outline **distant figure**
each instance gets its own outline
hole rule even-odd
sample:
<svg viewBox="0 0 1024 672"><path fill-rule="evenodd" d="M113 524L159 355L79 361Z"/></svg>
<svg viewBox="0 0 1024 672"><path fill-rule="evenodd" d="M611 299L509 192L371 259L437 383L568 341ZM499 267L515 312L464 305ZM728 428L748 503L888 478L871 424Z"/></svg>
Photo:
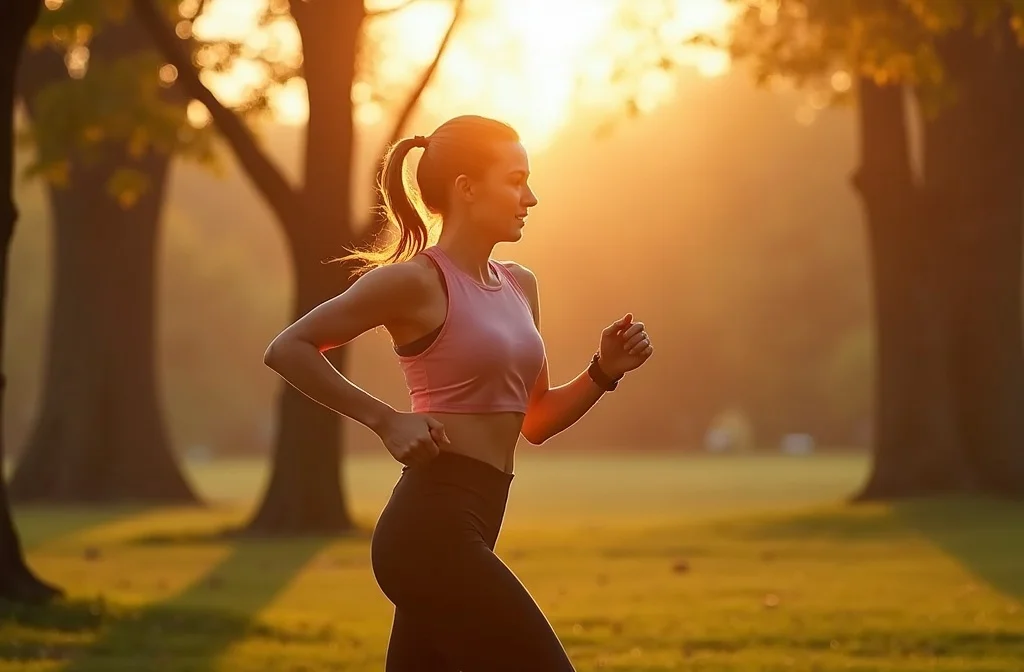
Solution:
<svg viewBox="0 0 1024 672"><path fill-rule="evenodd" d="M360 276L347 291L318 306L286 329L269 346L264 361L292 385L317 402L372 429L404 469L375 527L372 544L372 566L378 586L396 607L387 654L386 671L560 672L574 669L544 614L517 578L494 553L513 477L514 451L520 435L538 445L577 422L626 373L642 365L654 352L643 324L627 314L604 329L589 367L566 385L551 388L540 320L537 278L517 263L491 260L494 245L521 239L528 210L538 202L528 183L529 160L516 132L504 123L477 116L460 116L445 122L428 137L403 138L388 150L383 176L385 211L401 237L384 252L357 251L345 259L359 261ZM321 354L381 325L389 332L410 393L412 411L398 411L370 395L340 375ZM424 148L416 176L418 189L406 191L403 162L412 148ZM442 220L438 244L428 246L427 213ZM609 271L622 274L623 283L636 282L629 270L616 263Z"/></svg>
<svg viewBox="0 0 1024 672"><path fill-rule="evenodd" d="M805 455L812 454L815 449L815 441L812 435L805 433L790 433L783 436L780 447L782 452L789 455Z"/></svg>

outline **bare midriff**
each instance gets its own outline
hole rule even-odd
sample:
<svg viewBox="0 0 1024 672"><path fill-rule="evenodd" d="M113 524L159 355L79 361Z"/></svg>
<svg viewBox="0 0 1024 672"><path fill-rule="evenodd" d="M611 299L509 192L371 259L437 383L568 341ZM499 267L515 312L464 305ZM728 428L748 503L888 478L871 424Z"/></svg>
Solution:
<svg viewBox="0 0 1024 672"><path fill-rule="evenodd" d="M523 423L524 414L516 412L500 412L476 414L463 414L430 412L426 414L433 417L443 424L451 445L441 444L440 449L464 455L484 462L504 472L514 473L514 456Z"/></svg>

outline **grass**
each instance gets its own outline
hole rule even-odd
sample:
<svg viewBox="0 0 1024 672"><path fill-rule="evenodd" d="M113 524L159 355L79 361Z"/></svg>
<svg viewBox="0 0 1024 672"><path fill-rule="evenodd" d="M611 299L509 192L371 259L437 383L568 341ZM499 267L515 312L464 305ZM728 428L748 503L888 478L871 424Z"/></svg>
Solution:
<svg viewBox="0 0 1024 672"><path fill-rule="evenodd" d="M662 670L753 671L782 670L1004 671L1024 669L1024 507L1015 504L955 500L847 507L840 500L861 481L866 464L859 456L779 457L530 456L521 459L499 551L544 608L580 670ZM19 510L18 517L34 568L72 591L68 603L43 609L4 608L0 615L0 672L58 670L69 672L145 672L226 671L309 672L381 670L392 610L371 577L366 538L254 541L217 538L216 530L244 519L262 483L262 464L214 463L192 467L198 485L216 503L207 510ZM383 461L359 457L348 471L355 513L369 525L389 493L398 469Z"/></svg>

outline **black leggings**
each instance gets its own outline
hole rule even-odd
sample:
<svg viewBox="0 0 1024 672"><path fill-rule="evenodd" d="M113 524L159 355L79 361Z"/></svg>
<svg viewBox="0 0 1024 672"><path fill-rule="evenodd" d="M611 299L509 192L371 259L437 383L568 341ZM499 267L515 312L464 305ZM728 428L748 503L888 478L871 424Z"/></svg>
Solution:
<svg viewBox="0 0 1024 672"><path fill-rule="evenodd" d="M386 672L574 672L574 668L544 614L518 579L493 552L505 511L512 475L472 458L444 451L425 466L406 467L377 523L371 549L373 572L380 588L396 607L387 654Z"/></svg>

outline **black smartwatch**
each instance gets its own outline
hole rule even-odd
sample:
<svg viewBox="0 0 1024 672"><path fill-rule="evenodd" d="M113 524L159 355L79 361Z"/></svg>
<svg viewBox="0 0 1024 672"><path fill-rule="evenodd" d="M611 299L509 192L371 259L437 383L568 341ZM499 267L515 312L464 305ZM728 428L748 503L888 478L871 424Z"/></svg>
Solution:
<svg viewBox="0 0 1024 672"><path fill-rule="evenodd" d="M595 353L587 370L589 376L602 391L609 392L614 391L622 377L621 375L613 379L608 377L599 366L599 353Z"/></svg>

